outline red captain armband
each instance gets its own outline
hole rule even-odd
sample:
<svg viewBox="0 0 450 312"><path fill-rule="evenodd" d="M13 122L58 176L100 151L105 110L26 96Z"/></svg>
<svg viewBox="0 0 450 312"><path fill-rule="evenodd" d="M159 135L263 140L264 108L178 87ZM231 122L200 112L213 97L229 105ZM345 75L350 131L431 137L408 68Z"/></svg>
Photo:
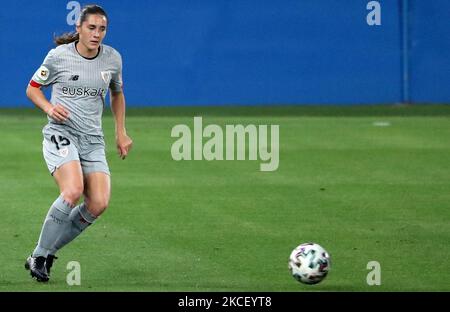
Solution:
<svg viewBox="0 0 450 312"><path fill-rule="evenodd" d="M31 86L36 88L40 88L42 85L38 83L33 80L31 80L29 84Z"/></svg>

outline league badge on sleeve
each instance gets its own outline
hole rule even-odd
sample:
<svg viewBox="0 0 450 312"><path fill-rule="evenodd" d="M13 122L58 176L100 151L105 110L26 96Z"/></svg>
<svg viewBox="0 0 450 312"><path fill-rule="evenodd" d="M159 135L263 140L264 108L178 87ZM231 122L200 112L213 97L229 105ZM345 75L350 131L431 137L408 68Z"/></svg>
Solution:
<svg viewBox="0 0 450 312"><path fill-rule="evenodd" d="M44 82L48 79L49 75L49 69L47 67L43 66L41 66L36 73L37 78L42 81Z"/></svg>

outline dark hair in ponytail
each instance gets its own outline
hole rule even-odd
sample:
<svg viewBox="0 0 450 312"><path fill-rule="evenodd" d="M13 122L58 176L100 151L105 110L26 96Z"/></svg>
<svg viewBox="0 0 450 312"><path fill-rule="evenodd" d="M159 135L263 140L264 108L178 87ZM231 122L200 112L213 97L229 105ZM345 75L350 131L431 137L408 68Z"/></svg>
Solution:
<svg viewBox="0 0 450 312"><path fill-rule="evenodd" d="M106 13L103 8L97 5L87 5L85 6L84 6L80 14L79 18L77 22L77 26L81 26L83 22L87 19L89 15L94 14L102 15L103 16L109 21ZM79 34L76 32L71 32L69 33L64 33L58 36L54 36L54 41L57 46L59 45L66 44L79 40Z"/></svg>
<svg viewBox="0 0 450 312"><path fill-rule="evenodd" d="M63 44L67 44L79 40L79 34L76 32L72 32L70 33L64 33L58 36L54 36L54 43L58 46Z"/></svg>

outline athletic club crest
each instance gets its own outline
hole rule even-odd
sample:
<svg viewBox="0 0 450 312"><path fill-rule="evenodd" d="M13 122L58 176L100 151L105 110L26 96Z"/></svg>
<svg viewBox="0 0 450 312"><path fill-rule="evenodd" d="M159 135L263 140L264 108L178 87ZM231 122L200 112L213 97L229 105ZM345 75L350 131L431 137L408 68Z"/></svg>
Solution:
<svg viewBox="0 0 450 312"><path fill-rule="evenodd" d="M67 147L66 147L59 149L58 152L60 156L64 158L68 156L69 151Z"/></svg>
<svg viewBox="0 0 450 312"><path fill-rule="evenodd" d="M103 80L106 84L110 84L109 83L111 79L111 73L108 71L101 71L101 75Z"/></svg>

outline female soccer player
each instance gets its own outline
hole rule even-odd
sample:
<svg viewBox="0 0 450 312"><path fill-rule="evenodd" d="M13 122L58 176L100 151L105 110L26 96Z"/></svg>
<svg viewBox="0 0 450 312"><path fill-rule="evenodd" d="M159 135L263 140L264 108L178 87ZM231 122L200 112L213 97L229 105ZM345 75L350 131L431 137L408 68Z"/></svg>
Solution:
<svg viewBox="0 0 450 312"><path fill-rule="evenodd" d="M105 148L101 120L107 90L110 89L111 106L115 121L116 141L119 156L124 160L132 146L132 141L125 130L125 101L122 89L122 63L120 54L114 49L102 43L106 33L108 22L107 14L100 6L90 5L83 8L76 26L76 32L55 38L56 48L49 52L41 66L33 76L27 88L26 93L30 100L48 115L48 123L43 129L43 152L46 163L60 190L60 195L51 206L45 219L36 248L26 262L25 266L38 281L48 281L50 270L57 251L76 237L99 217L108 206L110 195L110 173L105 156ZM46 98L40 88L52 85L52 93L50 103ZM76 205L83 193L85 202Z"/></svg>

